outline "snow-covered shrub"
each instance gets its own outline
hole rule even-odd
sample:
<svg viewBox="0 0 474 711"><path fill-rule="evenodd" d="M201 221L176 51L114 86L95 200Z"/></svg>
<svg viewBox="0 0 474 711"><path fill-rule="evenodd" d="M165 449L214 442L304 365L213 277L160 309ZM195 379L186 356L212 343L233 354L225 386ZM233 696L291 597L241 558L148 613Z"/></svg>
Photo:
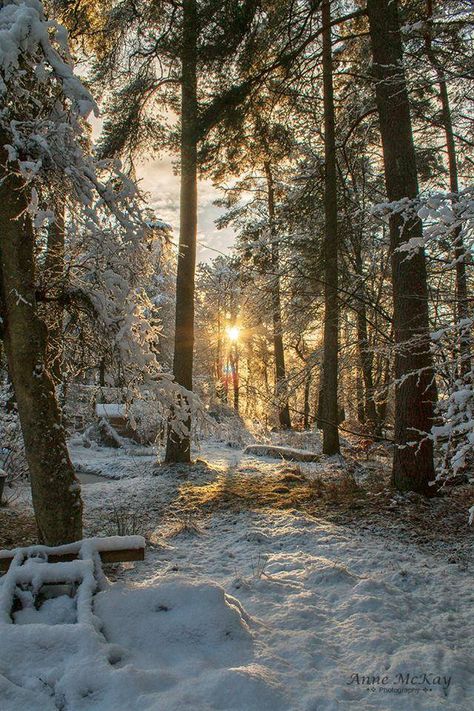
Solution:
<svg viewBox="0 0 474 711"><path fill-rule="evenodd" d="M160 372L157 350L159 331L157 303L151 287L168 227L146 210L135 184L124 172L118 160L99 160L91 145L90 130L86 120L90 113L98 114L98 108L91 94L75 73L65 28L47 18L40 0L5 0L0 6L0 146L5 151L8 171L21 175L30 196L29 211L37 240L38 279L45 261L48 227L64 220L66 247L63 284L55 284L54 302L59 290L64 310L66 361L74 364L72 378L79 372L74 350L96 359L101 357L101 343L106 342L108 353L123 382L131 389L146 382L156 401L163 407L173 406L173 425L178 432L184 431L188 407L184 391L167 375ZM46 277L37 290L48 303L50 285Z"/></svg>
<svg viewBox="0 0 474 711"><path fill-rule="evenodd" d="M474 456L474 366L472 358L473 333L472 302L462 303L458 301L455 306L453 321L448 304L445 310L446 316L432 336L434 357L439 369L439 392L438 415L442 422L434 425L430 434L440 456L437 468L437 481L443 481L462 472L473 474ZM458 193L441 193L425 198L417 214L426 221L425 242L432 251L440 250L444 258L444 268L447 280L462 260L467 271L471 268L474 242L474 188L470 187ZM446 244L449 250L446 256ZM453 254L453 247L458 251Z"/></svg>
<svg viewBox="0 0 474 711"><path fill-rule="evenodd" d="M103 363L105 380L109 386L116 384L118 372L122 382L132 385L155 375L160 370L156 354L160 333L159 309L152 300L156 295L147 289L160 267L161 240L166 239L166 227L155 222L141 232L123 230L103 212L99 223L87 221L70 223L67 236L70 261L67 288L72 327L65 330L68 341L68 359L74 369L86 369L90 363L94 363L97 374L99 362Z"/></svg>
<svg viewBox="0 0 474 711"><path fill-rule="evenodd" d="M222 402L215 402L210 405L207 413L212 419L218 423L222 423L227 422L232 418L236 417L236 413L234 409L227 404Z"/></svg>
<svg viewBox="0 0 474 711"><path fill-rule="evenodd" d="M444 398L439 401L438 410L442 423L434 426L432 430L432 438L440 454L440 461L437 473L437 479L442 480L461 473L466 472L474 478L474 371L472 367L468 372L454 380Z"/></svg>
<svg viewBox="0 0 474 711"><path fill-rule="evenodd" d="M228 447L242 448L254 440L241 416L236 413L235 410L225 403L213 403L209 408L206 414L207 434L217 441L226 443Z"/></svg>
<svg viewBox="0 0 474 711"><path fill-rule="evenodd" d="M93 312L97 320L113 333L117 348L139 361L151 357L145 347L149 322L141 318L145 304L133 277L150 258L150 239L158 240L166 229L163 223L151 222L134 183L123 172L119 161L98 160L92 148L86 119L91 112L98 116L98 109L89 91L75 74L66 29L46 17L42 3L37 0L10 0L0 4L0 140L7 157L7 171L20 174L30 197L29 209L36 236L38 293L43 293L45 302L61 293L61 303L77 330L77 312ZM64 272L64 283L55 283L41 272L47 256L47 234L51 225L65 223L66 254L59 273Z"/></svg>
<svg viewBox="0 0 474 711"><path fill-rule="evenodd" d="M128 416L130 425L135 431L140 442L144 444L151 444L157 442L162 442L166 432L167 411L158 403L153 399L139 399L133 401L128 410Z"/></svg>
<svg viewBox="0 0 474 711"><path fill-rule="evenodd" d="M420 433L432 439L435 449L438 482L442 482L459 473L472 473L474 462L474 401L473 340L474 320L472 316L472 301L468 298L463 301L459 296L457 267L462 262L468 275L472 265L472 257L474 246L474 187L469 187L457 193L439 192L420 197L416 200L405 199L401 201L377 206L373 212L378 216L385 217L395 211L403 214L406 220L416 215L423 220L423 240L409 240L400 248L409 260L423 246L429 259L436 258L436 268L443 271L446 283L451 284L456 296L444 300L440 297L435 316L436 331L431 334L431 343L439 398L436 413L438 420L433 426L430 432Z"/></svg>

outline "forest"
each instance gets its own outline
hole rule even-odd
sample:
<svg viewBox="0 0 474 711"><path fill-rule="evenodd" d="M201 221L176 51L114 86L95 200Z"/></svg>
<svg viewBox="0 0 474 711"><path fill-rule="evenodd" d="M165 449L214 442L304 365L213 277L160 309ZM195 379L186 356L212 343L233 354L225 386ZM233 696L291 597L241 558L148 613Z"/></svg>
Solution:
<svg viewBox="0 0 474 711"><path fill-rule="evenodd" d="M467 711L474 702L472 639L472 524L474 520L474 45L474 5L469 0L0 0L0 550L0 710L77 711L145 710L326 711L352 709Z"/></svg>

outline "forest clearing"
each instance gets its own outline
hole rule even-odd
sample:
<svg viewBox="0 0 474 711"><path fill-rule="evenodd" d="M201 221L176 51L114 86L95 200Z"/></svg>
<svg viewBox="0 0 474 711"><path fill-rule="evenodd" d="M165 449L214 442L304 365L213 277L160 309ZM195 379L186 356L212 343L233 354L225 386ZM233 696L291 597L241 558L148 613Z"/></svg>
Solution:
<svg viewBox="0 0 474 711"><path fill-rule="evenodd" d="M350 711L466 711L474 707L473 606L474 439L473 272L474 220L473 6L471 0L54 0L0 0L0 711Z"/></svg>

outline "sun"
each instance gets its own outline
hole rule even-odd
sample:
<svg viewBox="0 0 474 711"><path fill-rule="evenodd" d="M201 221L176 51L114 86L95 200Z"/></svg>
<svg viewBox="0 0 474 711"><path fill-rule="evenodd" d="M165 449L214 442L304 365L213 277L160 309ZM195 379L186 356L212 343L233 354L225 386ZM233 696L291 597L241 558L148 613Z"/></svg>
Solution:
<svg viewBox="0 0 474 711"><path fill-rule="evenodd" d="M228 326L226 330L229 340L235 342L239 339L240 332L240 328L237 326Z"/></svg>

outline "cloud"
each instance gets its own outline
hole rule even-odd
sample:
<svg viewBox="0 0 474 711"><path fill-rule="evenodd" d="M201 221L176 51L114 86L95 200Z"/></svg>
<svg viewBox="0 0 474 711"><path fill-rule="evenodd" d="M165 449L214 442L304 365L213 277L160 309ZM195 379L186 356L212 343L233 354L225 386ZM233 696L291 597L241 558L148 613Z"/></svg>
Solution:
<svg viewBox="0 0 474 711"><path fill-rule="evenodd" d="M171 157L166 156L162 158L141 163L137 168L141 189L148 193L150 204L160 218L172 225L176 241L179 237L179 203L180 181L174 170L174 162ZM230 252L235 241L235 235L231 227L218 231L214 221L222 214L222 210L212 203L221 195L209 180L198 182L198 251L197 256L198 262L205 262L215 257L221 252L226 254Z"/></svg>
<svg viewBox="0 0 474 711"><path fill-rule="evenodd" d="M157 216L172 226L175 239L179 239L179 207L180 179L175 169L176 160L171 155L164 155L158 159L143 160L137 164L137 174L141 190L146 194L149 204L154 210ZM229 254L235 242L235 234L232 228L227 228L220 230L216 229L215 221L223 212L212 203L222 194L207 180L201 180L198 184L198 241L197 258L198 262L206 262L216 257L220 253ZM92 134L95 141L99 137L103 123L102 119L91 118Z"/></svg>

